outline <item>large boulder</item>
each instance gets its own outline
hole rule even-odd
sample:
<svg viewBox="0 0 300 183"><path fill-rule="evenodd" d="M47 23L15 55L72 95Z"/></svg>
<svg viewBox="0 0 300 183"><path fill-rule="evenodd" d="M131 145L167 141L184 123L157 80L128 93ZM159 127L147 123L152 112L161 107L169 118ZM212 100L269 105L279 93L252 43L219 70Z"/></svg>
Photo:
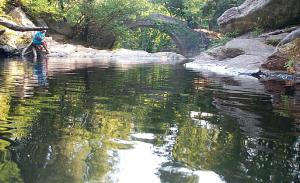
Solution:
<svg viewBox="0 0 300 183"><path fill-rule="evenodd" d="M273 71L284 71L288 68L285 67L286 64L289 60L288 55L278 52L277 52L267 58L266 62L263 63L262 66L263 69L267 69Z"/></svg>
<svg viewBox="0 0 300 183"><path fill-rule="evenodd" d="M27 16L21 8L14 8L8 15L12 17L15 22L20 25L27 27L35 27L34 23L29 19L28 18Z"/></svg>
<svg viewBox="0 0 300 183"><path fill-rule="evenodd" d="M259 71L262 63L273 53L275 48L272 46L264 44L263 42L257 39L243 38L237 38L230 41L224 46L219 47L211 49L203 53L196 57L194 61L186 64L185 66L190 69L197 71L201 71L204 70L220 74L233 75L239 75L242 73L255 73Z"/></svg>
<svg viewBox="0 0 300 183"><path fill-rule="evenodd" d="M89 45L90 46L95 47L101 49L112 49L116 40L116 37L114 33L110 30L106 29L102 29L99 25L91 24L88 27L88 28L81 27L74 30L74 34L73 39L79 41L79 42L83 42Z"/></svg>
<svg viewBox="0 0 300 183"><path fill-rule="evenodd" d="M9 45L1 44L0 42L0 57L7 57L16 56L20 54L20 51L16 49L16 48Z"/></svg>
<svg viewBox="0 0 300 183"><path fill-rule="evenodd" d="M87 38L87 42L92 45L99 48L104 49L111 49L113 46L116 40L116 36L110 31L109 30L105 31L101 30L98 26L90 26L89 28L89 32Z"/></svg>
<svg viewBox="0 0 300 183"><path fill-rule="evenodd" d="M228 10L218 19L218 23L220 28L223 32L235 32L244 33L254 29L255 28L274 28L281 27L294 22L299 21L300 15L300 0L246 0L243 4L237 7L234 7Z"/></svg>
<svg viewBox="0 0 300 183"><path fill-rule="evenodd" d="M10 56L18 55L20 54L20 50L24 47L30 42L34 32L22 32L14 31L9 29L5 29L5 33L4 31L0 36L0 55L5 57ZM35 27L34 23L30 20L22 10L21 8L15 8L7 14L10 16L15 23L22 26L31 27Z"/></svg>
<svg viewBox="0 0 300 183"><path fill-rule="evenodd" d="M68 37L72 37L73 35L73 29L72 27L68 22L62 21L47 20L45 19L51 31L56 33L61 34Z"/></svg>
<svg viewBox="0 0 300 183"><path fill-rule="evenodd" d="M262 64L262 68L275 71L285 71L290 68L287 67L295 67L293 68L299 71L300 69L300 64L299 66L300 60L300 38L299 38L287 44L280 47L278 52L275 53L267 58L265 62ZM289 64L291 65L292 63L292 66L289 66Z"/></svg>

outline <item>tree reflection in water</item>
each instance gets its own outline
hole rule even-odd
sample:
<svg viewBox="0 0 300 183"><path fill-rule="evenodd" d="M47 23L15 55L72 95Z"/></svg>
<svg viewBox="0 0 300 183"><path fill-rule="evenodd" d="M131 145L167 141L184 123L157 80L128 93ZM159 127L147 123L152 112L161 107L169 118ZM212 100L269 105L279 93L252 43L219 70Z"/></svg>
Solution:
<svg viewBox="0 0 300 183"><path fill-rule="evenodd" d="M270 92L268 84L256 81L258 92L249 90L249 83L232 78L200 76L187 71L180 66L166 65L136 65L132 67L121 68L108 62L89 62L85 64L79 61L57 60L50 59L37 62L1 61L0 74L0 152L0 182L112 182L120 179L121 174L116 174L117 167L131 167L123 165L124 159L117 160L118 157L132 157L128 152L136 152L139 143L149 147L148 153L155 159L159 158L159 163L150 168L157 180L163 182L171 181L198 182L208 176L211 181L215 177L216 181L237 182L295 182L299 177L299 145L300 141L295 124L299 108L290 104L299 99L297 85L293 88L294 92L286 97L281 93L278 100L278 92ZM147 166L136 162L141 157L132 158L133 169L128 168L128 172L146 170ZM136 134L152 134L153 138L147 139L138 138Z"/></svg>

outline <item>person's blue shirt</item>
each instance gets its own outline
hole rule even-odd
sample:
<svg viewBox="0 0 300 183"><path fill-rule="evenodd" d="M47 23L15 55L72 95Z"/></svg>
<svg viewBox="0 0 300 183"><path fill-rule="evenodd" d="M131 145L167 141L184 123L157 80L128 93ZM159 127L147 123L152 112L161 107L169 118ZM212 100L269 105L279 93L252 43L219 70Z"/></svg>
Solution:
<svg viewBox="0 0 300 183"><path fill-rule="evenodd" d="M33 43L38 46L42 45L42 43L45 37L45 33L43 32L37 32L33 38Z"/></svg>

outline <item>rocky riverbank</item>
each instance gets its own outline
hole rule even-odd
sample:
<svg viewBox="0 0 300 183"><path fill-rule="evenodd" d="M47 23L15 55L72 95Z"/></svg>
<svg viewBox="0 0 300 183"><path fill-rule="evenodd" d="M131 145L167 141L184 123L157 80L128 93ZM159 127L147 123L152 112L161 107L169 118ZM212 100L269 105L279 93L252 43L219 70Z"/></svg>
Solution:
<svg viewBox="0 0 300 183"><path fill-rule="evenodd" d="M186 64L186 68L198 71L205 70L213 72L220 74L233 75L238 75L241 73L255 73L259 71L261 66L267 58L273 54L275 47L266 44L258 38L243 37L239 37L229 41L226 45L214 48L202 53L192 62Z"/></svg>
<svg viewBox="0 0 300 183"><path fill-rule="evenodd" d="M252 22L257 20L252 17L256 17L266 20L268 10L274 8L277 10L279 5L276 0L265 1L261 0L254 1L246 0L241 6L232 8L225 12L219 19L220 28L225 32L238 32L242 33L252 31L252 33L248 33L233 39L222 46L216 47L208 50L195 57L193 62L185 64L186 68L196 71L209 71L214 73L239 76L241 75L245 76L260 73L259 70L266 74L270 71L288 71L287 74L296 74L300 69L299 65L300 61L300 37L300 26L291 27L274 31L277 24L270 27L272 32L259 35L253 36L253 27L260 27L265 25L265 21L261 22ZM113 50L101 50L85 47L81 45L55 41L58 38L65 38L58 36L53 40L50 35L47 39L50 52L46 57L54 58L75 59L87 59L112 61L116 61L126 63L148 63L152 62L159 63L182 63L186 58L182 55L170 52L150 53L143 51L136 51L123 49ZM11 56L20 55L21 50L31 41L32 33L28 32L24 33L5 29L5 32L0 32L0 56ZM8 14L18 25L30 27L34 27L35 25L20 8L16 8ZM280 25L287 27L291 20L295 19L296 15L280 20ZM297 8L299 5L298 1L292 0L297 3L293 6L290 5L284 8ZM280 12L275 11L274 17L281 17ZM259 12L261 14L253 15L254 12ZM51 24L51 28L56 26ZM65 31L55 31L58 32L67 32ZM277 50L278 43L280 45Z"/></svg>
<svg viewBox="0 0 300 183"><path fill-rule="evenodd" d="M46 38L49 48L50 54L43 56L55 58L78 59L97 59L114 61L118 61L126 63L130 62L139 63L157 62L158 63L177 63L182 62L187 59L182 55L170 52L149 53L144 51L137 50L133 51L134 50L119 49L111 51L109 50L103 50L95 49L79 45L56 41L50 36ZM0 46L0 56L5 57L20 56L22 51L30 42L34 32L24 32L14 31L3 27L3 31L1 31ZM14 8L8 15L14 20L7 20L12 24L29 27L34 27L36 26L26 15L21 8ZM61 41L67 39L62 35L52 35L56 38ZM44 24L41 26L45 26L45 22L41 24ZM62 29L60 32L64 32Z"/></svg>
<svg viewBox="0 0 300 183"><path fill-rule="evenodd" d="M233 75L240 75L246 73L252 74L261 71L265 72L276 71L287 71L286 65L289 60L290 56L294 58L295 66L296 71L300 69L298 62L300 57L299 56L300 52L298 52L299 48L299 38L286 45L279 48L277 52L276 45L289 34L289 33L284 30L277 30L278 34L274 34L266 33L256 37L253 36L249 33L245 35L235 38L228 42L223 46L218 47L210 49L196 57L193 62L185 64L186 68L197 71L204 71L204 70L220 74Z"/></svg>
<svg viewBox="0 0 300 183"><path fill-rule="evenodd" d="M43 53L39 54L44 57L66 59L91 59L95 60L96 59L101 60L112 61L116 61L126 63L149 63L153 62L158 63L180 63L187 59L182 55L171 52L167 52L149 53L145 51L137 50L120 49L112 50L102 50L86 47L81 45L65 43L61 43L56 41L51 38L53 37L47 37L46 40L48 44L49 52L47 55ZM14 44L3 45L0 49L1 56L7 57L16 56L20 56L22 50L25 46L25 44L20 45L16 45L13 41L9 41ZM32 55L31 57L29 53L29 56L24 57L24 59L32 59Z"/></svg>
<svg viewBox="0 0 300 183"><path fill-rule="evenodd" d="M145 51L135 50L120 49L109 51L111 50L101 50L85 47L81 45L71 44L63 44L56 41L51 38L53 37L47 37L48 44L50 53L46 56L51 58L56 57L54 58L79 59L77 58L86 59L99 59L104 60L117 61L127 63L127 62L146 63L152 62L165 63L178 63L182 62L187 59L182 55L170 52L149 53Z"/></svg>
<svg viewBox="0 0 300 183"><path fill-rule="evenodd" d="M300 28L299 24L300 12L300 1L296 0L290 0L283 4L278 0L255 0L246 0L243 4L238 7L234 7L228 10L217 20L221 31L228 33L245 34L231 40L226 45L210 49L196 57L194 61L186 64L186 68L198 71L204 70L220 74L233 75L251 75L259 73L277 72L279 71L288 74L297 74L300 69L299 65L300 61ZM274 30L258 36L253 36L264 30ZM287 27L287 28L276 30L281 27Z"/></svg>

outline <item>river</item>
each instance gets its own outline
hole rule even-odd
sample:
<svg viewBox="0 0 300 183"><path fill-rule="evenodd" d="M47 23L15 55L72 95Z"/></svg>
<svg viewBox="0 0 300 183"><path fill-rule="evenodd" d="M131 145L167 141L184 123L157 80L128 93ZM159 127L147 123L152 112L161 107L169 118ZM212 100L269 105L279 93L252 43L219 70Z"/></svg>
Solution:
<svg viewBox="0 0 300 183"><path fill-rule="evenodd" d="M97 61L86 61L46 59L34 62L12 59L0 61L0 182L54 183L142 182L184 183L205 182L209 183L284 182L299 182L300 178L300 88L296 81L282 81L276 80L260 81L254 78L244 78L215 75L211 73L199 73L187 70L181 64L121 64L117 62Z"/></svg>

